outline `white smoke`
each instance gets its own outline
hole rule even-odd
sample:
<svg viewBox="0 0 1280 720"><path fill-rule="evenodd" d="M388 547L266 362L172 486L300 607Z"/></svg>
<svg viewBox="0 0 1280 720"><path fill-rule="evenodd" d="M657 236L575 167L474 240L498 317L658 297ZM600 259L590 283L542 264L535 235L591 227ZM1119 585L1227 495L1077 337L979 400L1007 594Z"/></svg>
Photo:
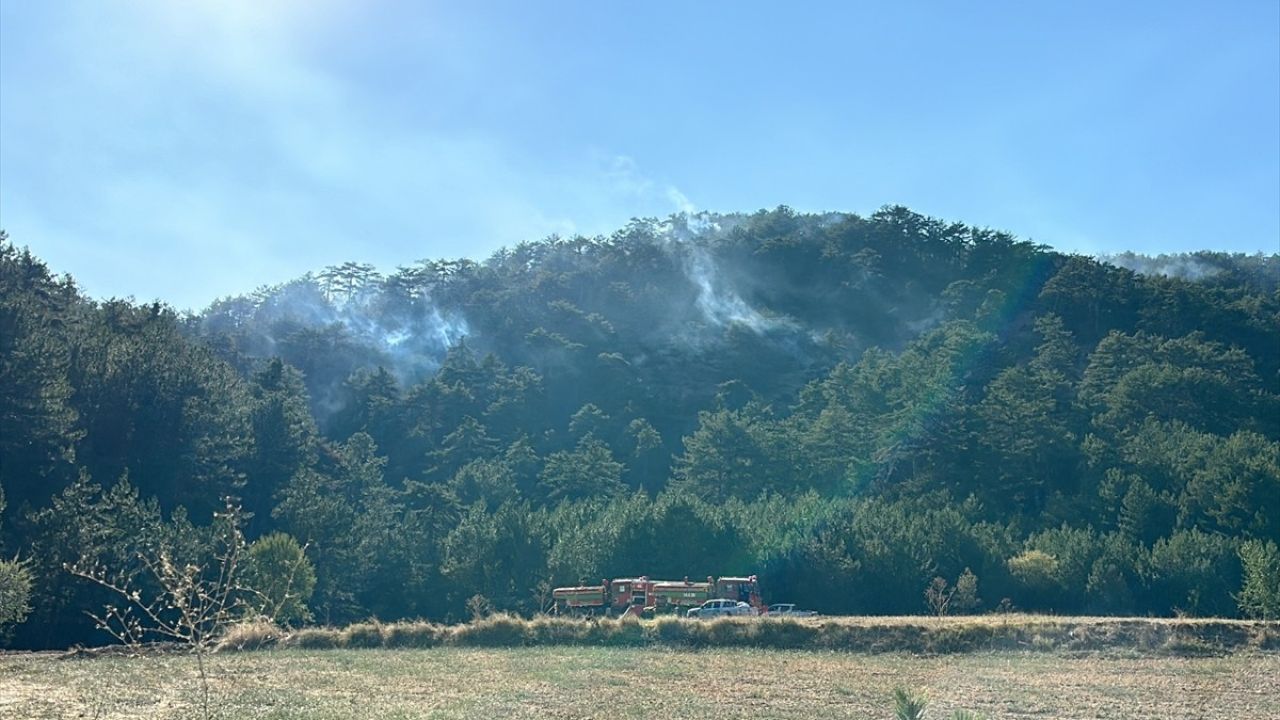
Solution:
<svg viewBox="0 0 1280 720"><path fill-rule="evenodd" d="M637 162L628 155L616 155L607 159L601 172L608 188L614 193L627 199L629 204L647 206L652 209L659 207L665 202L670 204L678 214L693 214L697 212L697 206L674 184L656 181L641 170Z"/></svg>
<svg viewBox="0 0 1280 720"><path fill-rule="evenodd" d="M1202 262L1193 256L1184 254L1167 255L1163 254L1154 257L1129 253L1123 253L1114 255L1098 255L1097 260L1149 276L1161 276L1196 281L1212 277L1223 272L1221 268Z"/></svg>
<svg viewBox="0 0 1280 720"><path fill-rule="evenodd" d="M278 287L261 289L252 296L226 301L211 308L214 315L205 317L206 327L212 330L225 326L226 322L252 329L251 342L243 349L249 356L268 357L278 354L280 343L290 333L302 328L316 329L339 326L352 342L375 353L403 383L415 382L438 369L448 351L471 333L463 314L438 306L425 291L415 292L403 303L393 308L387 306L385 293L376 283L352 294L326 295L311 275L298 280Z"/></svg>
<svg viewBox="0 0 1280 720"><path fill-rule="evenodd" d="M459 315L449 314L447 318L436 305L432 305L428 318L434 336L439 347L445 349L458 345L469 333L469 328L465 319Z"/></svg>
<svg viewBox="0 0 1280 720"><path fill-rule="evenodd" d="M412 338L412 334L404 330L397 330L387 334L384 339L385 345L389 348L394 348L399 346L406 341Z"/></svg>
<svg viewBox="0 0 1280 720"><path fill-rule="evenodd" d="M692 215L697 212L697 208L679 189L674 186L668 186L666 192L667 197L675 206L681 214L688 215Z"/></svg>
<svg viewBox="0 0 1280 720"><path fill-rule="evenodd" d="M789 319L766 316L747 303L723 278L710 256L702 248L694 248L686 257L684 268L687 275L698 289L697 306L707 320L718 327L741 325L758 334L794 326Z"/></svg>
<svg viewBox="0 0 1280 720"><path fill-rule="evenodd" d="M762 334L775 330L795 327L795 323L788 318L767 315L754 308L740 294L719 269L716 262L705 246L732 231L742 220L741 216L716 214L703 211L675 213L660 221L655 220L639 221L646 225L646 229L676 261L697 292L695 305L705 321L716 327L742 326L757 334ZM673 201L679 193L672 187Z"/></svg>
<svg viewBox="0 0 1280 720"><path fill-rule="evenodd" d="M411 313L374 316L365 308L343 313L341 319L348 331L361 342L374 346L392 360L390 369L403 382L409 384L438 369L446 353L469 335L470 330L465 318L458 314L442 309L427 298L422 298L414 303L415 307Z"/></svg>

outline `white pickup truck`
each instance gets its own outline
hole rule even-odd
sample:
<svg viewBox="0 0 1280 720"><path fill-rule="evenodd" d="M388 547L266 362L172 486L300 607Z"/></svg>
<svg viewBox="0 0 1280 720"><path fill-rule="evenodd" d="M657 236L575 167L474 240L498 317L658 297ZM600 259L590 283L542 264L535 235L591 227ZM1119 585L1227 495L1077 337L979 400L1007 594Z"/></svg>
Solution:
<svg viewBox="0 0 1280 720"><path fill-rule="evenodd" d="M687 616L691 618L708 618L724 616L753 616L757 614L755 608L744 602L727 599L712 599L704 602L701 606L688 610Z"/></svg>
<svg viewBox="0 0 1280 720"><path fill-rule="evenodd" d="M811 617L819 615L816 611L802 610L797 609L795 604L787 603L777 603L769 606L763 614L769 617Z"/></svg>

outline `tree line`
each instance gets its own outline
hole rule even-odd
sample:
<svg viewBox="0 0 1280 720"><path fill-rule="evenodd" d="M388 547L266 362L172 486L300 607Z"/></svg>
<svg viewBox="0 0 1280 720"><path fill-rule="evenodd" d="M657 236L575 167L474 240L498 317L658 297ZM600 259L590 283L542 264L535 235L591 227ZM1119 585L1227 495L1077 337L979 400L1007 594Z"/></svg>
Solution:
<svg viewBox="0 0 1280 720"><path fill-rule="evenodd" d="M550 587L637 574L665 577L758 573L767 595L830 613L927 613L926 589L975 577L978 608L1125 614L1266 615L1280 597L1280 258L1202 253L1161 259L1148 274L892 206L874 214L802 215L784 207L759 213L637 220L607 237L550 238L499 251L485 261L423 261L385 275L354 261L185 314L158 303L91 299L27 250L0 240L0 474L4 551L30 583L28 619L11 627L12 643L26 647L63 646L99 638L85 613L108 602L101 589L66 570L89 563L136 575L159 547L198 561L229 498L250 540L290 538L314 569L314 589L288 620L341 623L369 618L462 619L476 597L495 608L530 613L544 609ZM1195 265L1194 278L1158 272Z"/></svg>

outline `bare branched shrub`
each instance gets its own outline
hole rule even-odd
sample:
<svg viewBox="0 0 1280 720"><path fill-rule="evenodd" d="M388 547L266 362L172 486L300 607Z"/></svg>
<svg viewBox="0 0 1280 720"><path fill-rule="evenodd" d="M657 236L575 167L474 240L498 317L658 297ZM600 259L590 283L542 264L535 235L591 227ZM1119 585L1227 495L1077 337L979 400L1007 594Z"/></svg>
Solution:
<svg viewBox="0 0 1280 720"><path fill-rule="evenodd" d="M953 587L942 577L935 577L924 592L926 606L936 615L940 617L946 615L952 611L967 612L976 609L981 602L977 594L977 578L967 566L963 573L958 577Z"/></svg>
<svg viewBox="0 0 1280 720"><path fill-rule="evenodd" d="M936 615L940 617L947 614L956 591L955 588L949 586L946 580L940 576L934 578L924 592L926 606Z"/></svg>
<svg viewBox="0 0 1280 720"><path fill-rule="evenodd" d="M472 622L477 622L486 618L494 614L495 610L491 601L483 595L477 594L470 597L466 603L466 608L471 618Z"/></svg>
<svg viewBox="0 0 1280 720"><path fill-rule="evenodd" d="M546 614L552 611L555 606L555 602L552 590L553 586L550 580L544 578L535 584L532 594L532 598L536 608L535 612L539 614Z"/></svg>
<svg viewBox="0 0 1280 720"><path fill-rule="evenodd" d="M178 560L172 548L162 547L152 552L138 552L136 556L141 568L140 574L109 568L95 562L66 567L72 574L90 581L110 591L120 600L120 604L108 604L101 614L87 611L99 628L127 647L140 648L150 641L174 642L189 649L197 660L202 716L210 718L209 685L205 656L220 635L245 616L253 591L243 586L240 579L246 545L242 529L244 516L238 507L229 504L223 512L215 514L207 562Z"/></svg>

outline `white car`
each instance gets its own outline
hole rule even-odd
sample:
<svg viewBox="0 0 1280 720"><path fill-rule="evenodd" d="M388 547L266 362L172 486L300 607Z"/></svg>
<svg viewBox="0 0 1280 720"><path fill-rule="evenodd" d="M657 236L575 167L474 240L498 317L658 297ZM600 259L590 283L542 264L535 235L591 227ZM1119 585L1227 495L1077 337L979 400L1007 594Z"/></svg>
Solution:
<svg viewBox="0 0 1280 720"><path fill-rule="evenodd" d="M725 616L753 616L757 614L755 609L747 603L728 599L714 599L705 601L702 606L690 609L686 615L691 618L709 618Z"/></svg>
<svg viewBox="0 0 1280 720"><path fill-rule="evenodd" d="M769 606L763 615L771 617L811 617L819 615L816 611L802 610L797 609L795 604L787 603L777 603Z"/></svg>

